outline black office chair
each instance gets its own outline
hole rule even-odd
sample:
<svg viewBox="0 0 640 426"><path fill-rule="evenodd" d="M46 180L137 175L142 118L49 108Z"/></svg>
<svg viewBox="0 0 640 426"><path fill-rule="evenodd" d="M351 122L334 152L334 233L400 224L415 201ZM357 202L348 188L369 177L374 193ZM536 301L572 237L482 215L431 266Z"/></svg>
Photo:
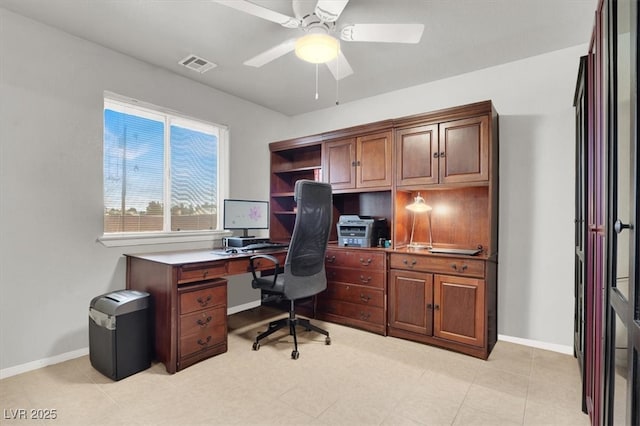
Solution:
<svg viewBox="0 0 640 426"><path fill-rule="evenodd" d="M330 184L306 180L300 180L295 183L294 193L297 204L297 212L291 239L283 270L276 258L267 254L251 256L250 261L250 268L253 275L252 287L262 289L263 300L290 300L289 316L270 323L266 331L257 336L253 345L253 350L260 349L260 340L285 327L289 327L289 332L294 338L294 349L291 354L292 359L298 359L299 355L296 332L296 326L304 327L308 331L312 330L326 336L325 342L328 346L331 342L328 332L310 323L308 319L296 317L294 304L296 300L312 296L326 289L327 285L324 263L327 244L332 223L332 192ZM262 277L257 276L253 261L259 258L264 258L274 263L275 269L274 275Z"/></svg>

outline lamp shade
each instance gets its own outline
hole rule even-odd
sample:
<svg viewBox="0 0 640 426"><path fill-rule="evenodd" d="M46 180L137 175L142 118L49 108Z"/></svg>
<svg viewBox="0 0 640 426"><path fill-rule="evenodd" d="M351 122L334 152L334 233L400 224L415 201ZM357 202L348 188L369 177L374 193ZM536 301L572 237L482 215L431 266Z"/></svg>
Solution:
<svg viewBox="0 0 640 426"><path fill-rule="evenodd" d="M316 64L329 62L338 56L340 44L339 40L327 34L319 33L311 33L297 39L295 45L295 54L301 59L308 62Z"/></svg>
<svg viewBox="0 0 640 426"><path fill-rule="evenodd" d="M407 205L406 208L407 209L415 213L424 213L428 212L432 210L431 206L427 205L423 197L419 194L414 198L415 199L413 203Z"/></svg>

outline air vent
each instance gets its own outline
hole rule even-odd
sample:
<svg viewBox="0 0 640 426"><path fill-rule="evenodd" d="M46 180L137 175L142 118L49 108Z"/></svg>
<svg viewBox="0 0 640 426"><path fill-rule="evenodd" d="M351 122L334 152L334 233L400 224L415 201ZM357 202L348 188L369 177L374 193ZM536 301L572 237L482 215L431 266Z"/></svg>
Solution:
<svg viewBox="0 0 640 426"><path fill-rule="evenodd" d="M198 56L194 55L190 55L178 62L180 64L190 69L198 72L203 73L217 66L216 64Z"/></svg>

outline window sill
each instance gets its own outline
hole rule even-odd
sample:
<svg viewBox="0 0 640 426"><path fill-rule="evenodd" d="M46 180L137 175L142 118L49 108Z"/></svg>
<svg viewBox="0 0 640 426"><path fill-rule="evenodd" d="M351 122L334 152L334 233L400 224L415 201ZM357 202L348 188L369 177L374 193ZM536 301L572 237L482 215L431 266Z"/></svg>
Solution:
<svg viewBox="0 0 640 426"><path fill-rule="evenodd" d="M200 231L192 232L182 231L184 232L160 233L147 234L139 233L133 233L111 234L98 237L97 241L106 247L117 247L162 244L181 243L203 241L211 241L225 237L231 236L233 232L227 231Z"/></svg>

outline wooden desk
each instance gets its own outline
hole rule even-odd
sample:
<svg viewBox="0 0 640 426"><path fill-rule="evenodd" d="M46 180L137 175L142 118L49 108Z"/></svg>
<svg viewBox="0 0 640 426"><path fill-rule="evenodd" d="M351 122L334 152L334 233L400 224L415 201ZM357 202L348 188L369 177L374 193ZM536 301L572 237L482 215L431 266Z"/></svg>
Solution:
<svg viewBox="0 0 640 426"><path fill-rule="evenodd" d="M153 315L155 359L165 364L167 372L174 373L205 358L227 351L227 282L225 276L245 273L249 272L249 258L255 253L221 254L213 250L189 250L160 253L136 254L125 254L127 261L126 284L127 289L145 291L151 294ZM286 255L286 249L264 252L276 257L283 265ZM259 259L255 264L259 270L267 270L272 268L272 263Z"/></svg>

